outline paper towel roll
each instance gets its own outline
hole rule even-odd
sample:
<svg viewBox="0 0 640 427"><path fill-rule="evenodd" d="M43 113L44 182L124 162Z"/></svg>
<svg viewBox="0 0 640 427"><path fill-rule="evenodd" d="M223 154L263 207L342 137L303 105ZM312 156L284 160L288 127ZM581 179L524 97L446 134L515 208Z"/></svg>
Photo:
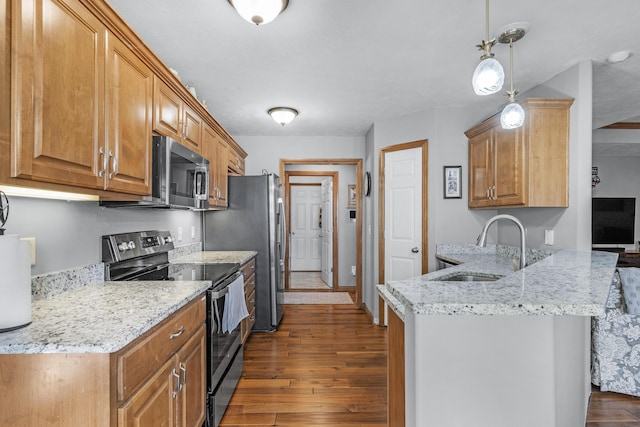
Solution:
<svg viewBox="0 0 640 427"><path fill-rule="evenodd" d="M30 252L28 242L20 240L19 235L2 235L0 239L0 332L16 329L28 325L31 321L31 289Z"/></svg>

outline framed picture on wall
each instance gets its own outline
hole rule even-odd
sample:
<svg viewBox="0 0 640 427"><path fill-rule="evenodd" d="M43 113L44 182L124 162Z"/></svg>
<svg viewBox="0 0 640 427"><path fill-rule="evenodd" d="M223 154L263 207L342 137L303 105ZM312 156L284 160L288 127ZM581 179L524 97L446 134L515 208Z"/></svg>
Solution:
<svg viewBox="0 0 640 427"><path fill-rule="evenodd" d="M462 198L461 177L462 166L444 166L444 199Z"/></svg>
<svg viewBox="0 0 640 427"><path fill-rule="evenodd" d="M349 184L348 187L348 198L347 209L356 209L356 185L354 184Z"/></svg>

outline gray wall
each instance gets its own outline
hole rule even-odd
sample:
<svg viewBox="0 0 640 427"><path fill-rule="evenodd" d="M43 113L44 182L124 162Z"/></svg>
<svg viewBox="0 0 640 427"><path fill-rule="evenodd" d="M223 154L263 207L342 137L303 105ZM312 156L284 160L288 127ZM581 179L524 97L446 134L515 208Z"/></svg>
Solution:
<svg viewBox="0 0 640 427"><path fill-rule="evenodd" d="M200 214L196 212L178 210L174 211L129 209L109 209L100 207L97 202L74 202L9 196L11 210L9 220L5 226L8 234L18 234L22 237L36 237L36 265L32 267L32 275L78 267L101 262L101 235L153 229L170 230L174 237L178 237L178 228L182 228L183 239L180 243L176 241L175 246L201 241L201 227ZM195 227L195 238L191 238L191 228Z"/></svg>
<svg viewBox="0 0 640 427"><path fill-rule="evenodd" d="M349 218L349 210L346 208L348 200L347 184L356 184L356 167L345 165L288 165L284 170L291 171L333 171L338 172L338 183L339 187L337 212L338 222L338 286L356 286L355 276L351 274L351 266L356 266L356 221ZM318 182L328 178L320 176L291 176L291 182Z"/></svg>

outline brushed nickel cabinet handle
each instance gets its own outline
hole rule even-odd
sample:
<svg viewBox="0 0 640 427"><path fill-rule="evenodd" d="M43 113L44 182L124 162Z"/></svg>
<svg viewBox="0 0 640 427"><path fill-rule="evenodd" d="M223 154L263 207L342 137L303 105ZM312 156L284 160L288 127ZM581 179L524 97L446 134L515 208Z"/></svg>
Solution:
<svg viewBox="0 0 640 427"><path fill-rule="evenodd" d="M169 338L172 340L182 335L185 331L185 329L183 325L177 332L170 334Z"/></svg>
<svg viewBox="0 0 640 427"><path fill-rule="evenodd" d="M181 390L186 383L187 372L186 369L185 365L181 362L179 364L179 368L182 372L182 384L180 388Z"/></svg>
<svg viewBox="0 0 640 427"><path fill-rule="evenodd" d="M103 147L99 147L99 153L102 158L102 169L98 172L98 176L102 178L107 169L108 165L108 159L106 155Z"/></svg>
<svg viewBox="0 0 640 427"><path fill-rule="evenodd" d="M180 377L176 371L175 367L172 372L172 376L176 378L177 380L177 385L173 392L172 393L172 397L174 400L177 396L177 395L181 390L181 388Z"/></svg>
<svg viewBox="0 0 640 427"><path fill-rule="evenodd" d="M112 151L113 150L109 150L109 157L113 158L112 163L112 170L109 174L109 179L112 180L114 176L118 173L118 160L116 155L115 157Z"/></svg>

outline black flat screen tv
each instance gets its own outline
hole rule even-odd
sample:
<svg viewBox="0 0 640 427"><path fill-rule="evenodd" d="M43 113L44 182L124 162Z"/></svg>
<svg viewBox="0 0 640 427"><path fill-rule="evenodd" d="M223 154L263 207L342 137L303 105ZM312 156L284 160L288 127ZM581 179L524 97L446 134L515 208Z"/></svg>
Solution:
<svg viewBox="0 0 640 427"><path fill-rule="evenodd" d="M592 198L592 244L630 244L634 243L635 208L636 198Z"/></svg>

